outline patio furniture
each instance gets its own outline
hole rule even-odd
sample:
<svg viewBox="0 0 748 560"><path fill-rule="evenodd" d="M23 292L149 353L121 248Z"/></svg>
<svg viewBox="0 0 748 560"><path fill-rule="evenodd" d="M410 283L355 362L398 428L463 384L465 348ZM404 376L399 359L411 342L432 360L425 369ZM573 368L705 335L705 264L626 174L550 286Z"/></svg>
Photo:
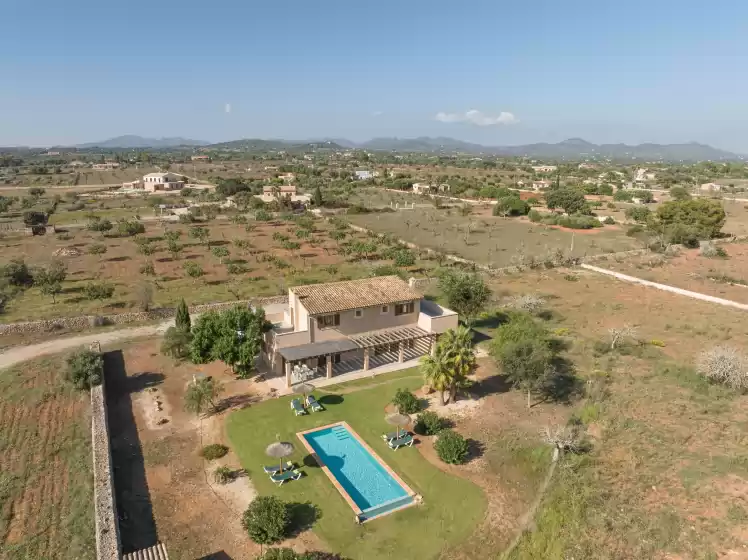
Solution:
<svg viewBox="0 0 748 560"><path fill-rule="evenodd" d="M408 435L398 438L400 439L395 439L388 441L388 446L392 449L396 450L401 447L406 446L411 447L414 441L412 436L408 434Z"/></svg>
<svg viewBox="0 0 748 560"><path fill-rule="evenodd" d="M407 436L409 433L403 430L400 430L386 434L382 434L382 439L388 442Z"/></svg>
<svg viewBox="0 0 748 560"><path fill-rule="evenodd" d="M266 474L270 475L280 473L284 469L289 470L293 470L294 466L292 462L289 461L282 465L264 466L263 469Z"/></svg>
<svg viewBox="0 0 748 560"><path fill-rule="evenodd" d="M304 408L299 400L300 399L293 399L291 402L291 407L293 410L296 416L307 414L307 412Z"/></svg>
<svg viewBox="0 0 748 560"><path fill-rule="evenodd" d="M313 412L325 411L321 404L317 401L316 400L314 396L310 394L307 398L307 401L309 406Z"/></svg>
<svg viewBox="0 0 748 560"><path fill-rule="evenodd" d="M298 480L302 475L301 471L296 470L291 471L286 471L282 473L275 474L271 474L270 478L273 482L278 484L280 486L285 482L289 480Z"/></svg>

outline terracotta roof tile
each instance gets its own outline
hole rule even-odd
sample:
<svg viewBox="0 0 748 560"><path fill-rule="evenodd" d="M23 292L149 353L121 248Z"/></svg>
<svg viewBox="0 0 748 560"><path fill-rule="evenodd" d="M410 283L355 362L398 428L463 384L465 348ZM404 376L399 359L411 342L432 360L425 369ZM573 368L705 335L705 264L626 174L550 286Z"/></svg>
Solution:
<svg viewBox="0 0 748 560"><path fill-rule="evenodd" d="M409 286L409 284L396 276L385 276L364 279L322 284L298 286L291 289L311 315L336 312L354 309L421 299L421 294Z"/></svg>

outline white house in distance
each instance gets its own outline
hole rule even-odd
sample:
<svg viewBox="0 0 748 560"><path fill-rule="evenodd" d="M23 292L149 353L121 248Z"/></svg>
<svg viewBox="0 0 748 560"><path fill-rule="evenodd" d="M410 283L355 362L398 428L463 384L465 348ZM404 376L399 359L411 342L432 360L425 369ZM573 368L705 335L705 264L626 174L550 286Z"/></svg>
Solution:
<svg viewBox="0 0 748 560"><path fill-rule="evenodd" d="M655 180L656 176L655 172L651 172L645 168L640 168L636 170L634 180L636 182L641 182Z"/></svg>
<svg viewBox="0 0 748 560"><path fill-rule="evenodd" d="M357 180L365 180L380 176L379 175L379 172L375 171L365 170L356 170L354 173Z"/></svg>
<svg viewBox="0 0 748 560"><path fill-rule="evenodd" d="M276 377L285 375L286 386L291 387L293 366L306 364L319 376L327 377L358 370L367 370L387 364L413 359L433 351L438 335L458 326L458 317L456 313L422 297L411 284L394 275L331 283L299 286L289 288L288 303L268 306L265 310L267 319L274 324L272 330L266 333L262 347L261 359Z"/></svg>
<svg viewBox="0 0 748 560"><path fill-rule="evenodd" d="M713 192L718 192L722 190L723 186L719 184L711 182L709 183L701 184L700 186L700 190L702 191Z"/></svg>
<svg viewBox="0 0 748 560"><path fill-rule="evenodd" d="M535 191L543 190L548 188L551 186L551 182L546 180L541 180L539 181L533 181L532 186Z"/></svg>
<svg viewBox="0 0 748 560"><path fill-rule="evenodd" d="M122 188L129 190L142 190L146 192L169 191L181 190L184 186L184 182L182 176L167 172L162 172L158 173L151 173L146 175L141 179L135 181L123 183Z"/></svg>
<svg viewBox="0 0 748 560"><path fill-rule="evenodd" d="M557 170L557 166L551 165L542 165L540 166L532 166L533 171L537 173L549 173L553 172Z"/></svg>

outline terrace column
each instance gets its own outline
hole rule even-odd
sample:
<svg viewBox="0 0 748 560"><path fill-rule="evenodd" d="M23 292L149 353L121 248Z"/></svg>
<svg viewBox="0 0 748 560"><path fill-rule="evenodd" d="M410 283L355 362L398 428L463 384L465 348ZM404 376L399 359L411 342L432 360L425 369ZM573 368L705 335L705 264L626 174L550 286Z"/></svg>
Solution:
<svg viewBox="0 0 748 560"><path fill-rule="evenodd" d="M363 370L365 371L369 369L369 357L370 349L365 347L364 351L364 355Z"/></svg>
<svg viewBox="0 0 748 560"><path fill-rule="evenodd" d="M434 335L430 337L430 354L432 357L435 356L436 350L436 335Z"/></svg>
<svg viewBox="0 0 748 560"><path fill-rule="evenodd" d="M327 355L326 358L326 376L328 379L332 378L333 374L332 361L332 355Z"/></svg>
<svg viewBox="0 0 748 560"><path fill-rule="evenodd" d="M399 344L399 349L398 362L403 364L404 360L404 345L405 345L404 341L400 341Z"/></svg>
<svg viewBox="0 0 748 560"><path fill-rule="evenodd" d="M292 370L290 361L286 361L285 364L286 387L289 388L292 386L291 375Z"/></svg>

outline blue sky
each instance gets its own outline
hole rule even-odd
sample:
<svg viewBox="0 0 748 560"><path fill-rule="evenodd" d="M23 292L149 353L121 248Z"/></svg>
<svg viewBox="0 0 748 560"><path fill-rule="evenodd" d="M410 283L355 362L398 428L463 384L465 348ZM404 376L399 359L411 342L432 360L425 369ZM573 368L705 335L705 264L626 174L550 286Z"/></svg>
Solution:
<svg viewBox="0 0 748 560"><path fill-rule="evenodd" d="M4 0L0 42L0 145L53 145L102 140L116 135L179 136L214 141L251 137L300 139L334 137L362 140L377 136L448 136L491 145L514 144L579 137L595 142L702 142L748 154L748 3L743 0L628 0L526 0L522 2L423 0L342 1L162 0L115 2L92 1Z"/></svg>

